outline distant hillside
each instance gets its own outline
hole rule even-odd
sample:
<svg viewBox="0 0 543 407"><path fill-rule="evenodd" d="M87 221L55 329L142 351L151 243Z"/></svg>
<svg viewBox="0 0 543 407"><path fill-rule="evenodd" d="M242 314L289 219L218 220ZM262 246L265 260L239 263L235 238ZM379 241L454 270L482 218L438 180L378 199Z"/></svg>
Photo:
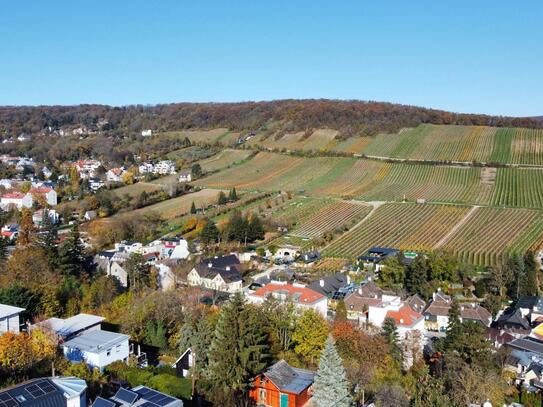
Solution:
<svg viewBox="0 0 543 407"><path fill-rule="evenodd" d="M92 131L99 130L113 134L130 134L146 129L165 131L192 129L226 128L235 131L268 130L275 133L302 131L309 132L314 129L328 128L339 131L341 137L348 137L354 135L371 135L384 132L395 132L403 128L416 126L423 123L440 124L481 125L503 127L525 127L538 128L543 127L543 121L531 118L517 118L470 114L461 114L412 106L377 102L326 100L278 100L280 101L229 103L182 103L151 106L136 106L114 107L101 105L14 107L0 107L0 136L16 136L22 133L37 134L44 130L83 127Z"/></svg>

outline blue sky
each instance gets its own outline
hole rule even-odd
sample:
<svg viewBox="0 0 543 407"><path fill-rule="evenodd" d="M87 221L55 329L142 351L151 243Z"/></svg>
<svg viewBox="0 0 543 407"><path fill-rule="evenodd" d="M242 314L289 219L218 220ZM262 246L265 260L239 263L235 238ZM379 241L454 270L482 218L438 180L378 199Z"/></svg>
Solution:
<svg viewBox="0 0 543 407"><path fill-rule="evenodd" d="M327 98L389 101L458 111L522 116L543 115L543 2L539 0L518 2L469 0L463 1L384 1L378 0L330 1L278 0L270 1L94 0L46 1L2 0L0 4L0 105L11 105L102 103L115 105L146 104L188 101L236 101L293 98Z"/></svg>

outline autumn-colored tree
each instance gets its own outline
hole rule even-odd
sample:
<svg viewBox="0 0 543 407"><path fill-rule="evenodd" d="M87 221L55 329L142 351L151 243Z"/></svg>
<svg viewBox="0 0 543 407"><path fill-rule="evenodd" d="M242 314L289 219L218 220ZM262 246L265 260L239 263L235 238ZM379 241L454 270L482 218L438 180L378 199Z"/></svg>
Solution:
<svg viewBox="0 0 543 407"><path fill-rule="evenodd" d="M18 334L10 332L7 332L0 336L0 369L14 377L21 373L28 371L32 366L34 362L34 357L29 336L25 334Z"/></svg>
<svg viewBox="0 0 543 407"><path fill-rule="evenodd" d="M130 171L126 171L121 177L121 181L124 183L128 185L132 185L135 181L134 173Z"/></svg>
<svg viewBox="0 0 543 407"><path fill-rule="evenodd" d="M54 289L58 286L60 279L58 274L54 273L50 266L48 257L41 248L30 246L25 247L20 247L15 250L6 265L5 270L0 271L0 286L6 288L11 286L15 281L21 286L27 288L33 291L43 292L49 290Z"/></svg>
<svg viewBox="0 0 543 407"><path fill-rule="evenodd" d="M36 229L32 217L32 211L28 208L23 208L22 210L20 226L17 241L18 246L26 246L34 242L36 235Z"/></svg>
<svg viewBox="0 0 543 407"><path fill-rule="evenodd" d="M292 339L295 344L294 351L314 366L319 359L320 355L328 336L328 329L326 321L322 316L312 309L307 309L303 313L296 322L295 330L292 335Z"/></svg>
<svg viewBox="0 0 543 407"><path fill-rule="evenodd" d="M72 166L70 169L70 184L72 191L73 194L77 194L79 190L80 180L79 174L76 167Z"/></svg>

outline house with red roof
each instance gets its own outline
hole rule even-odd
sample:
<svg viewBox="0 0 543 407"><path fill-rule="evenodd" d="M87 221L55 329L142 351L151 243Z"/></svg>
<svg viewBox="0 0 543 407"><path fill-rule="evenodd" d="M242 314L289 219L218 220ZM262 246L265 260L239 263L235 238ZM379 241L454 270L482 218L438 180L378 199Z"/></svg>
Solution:
<svg viewBox="0 0 543 407"><path fill-rule="evenodd" d="M291 302L297 307L303 309L313 309L324 317L327 317L328 303L328 298L324 295L309 288L302 284L277 281L273 281L254 291L249 291L245 294L249 302L259 304L263 302L268 298L273 298L283 302Z"/></svg>
<svg viewBox="0 0 543 407"><path fill-rule="evenodd" d="M53 188L47 187L41 186L43 187L34 187L30 189L29 194L38 201L42 201L49 206L57 206L57 193Z"/></svg>
<svg viewBox="0 0 543 407"><path fill-rule="evenodd" d="M0 206L5 210L10 208L15 207L20 210L24 207L27 208L31 208L33 203L32 196L31 194L26 194L18 192L11 193L6 193L0 196Z"/></svg>

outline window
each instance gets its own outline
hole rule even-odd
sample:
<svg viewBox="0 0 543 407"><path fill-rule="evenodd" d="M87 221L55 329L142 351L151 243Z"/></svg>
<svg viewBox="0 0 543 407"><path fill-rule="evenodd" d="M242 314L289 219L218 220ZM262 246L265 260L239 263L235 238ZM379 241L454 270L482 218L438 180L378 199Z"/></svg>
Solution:
<svg viewBox="0 0 543 407"><path fill-rule="evenodd" d="M266 404L266 389L259 389L259 395L258 399L260 403Z"/></svg>
<svg viewBox="0 0 543 407"><path fill-rule="evenodd" d="M112 349L108 349L106 353L107 356L109 357L111 354Z"/></svg>
<svg viewBox="0 0 543 407"><path fill-rule="evenodd" d="M121 345L117 345L116 348L116 352L120 352L121 348Z"/></svg>

